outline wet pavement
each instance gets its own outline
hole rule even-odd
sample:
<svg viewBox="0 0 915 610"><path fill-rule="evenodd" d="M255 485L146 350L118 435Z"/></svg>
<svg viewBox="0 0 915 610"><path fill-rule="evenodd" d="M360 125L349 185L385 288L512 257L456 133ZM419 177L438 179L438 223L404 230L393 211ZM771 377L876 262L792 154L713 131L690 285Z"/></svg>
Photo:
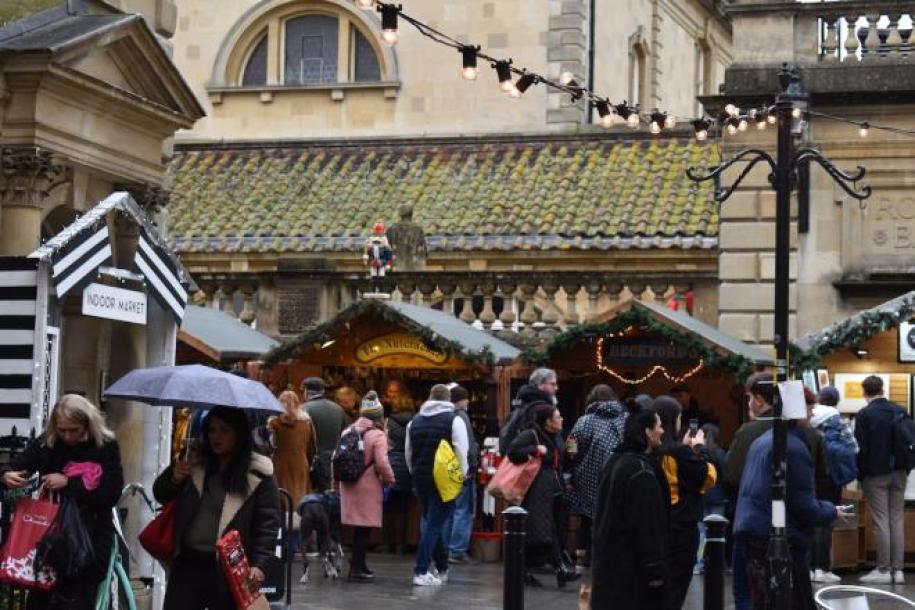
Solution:
<svg viewBox="0 0 915 610"><path fill-rule="evenodd" d="M293 607L297 610L415 610L439 607L443 610L497 610L502 608L502 563L491 563L455 566L449 572L449 582L444 587L413 587L411 583L413 562L412 557L383 554L369 554L368 563L377 575L374 583L359 583L325 579L316 563L310 583L306 585L297 584L301 573L301 562L297 561L294 570ZM571 583L564 589L557 589L555 579L545 572L537 574L544 586L540 588L525 587L525 610L574 610L578 608L578 583ZM902 602L871 599L869 606L848 605L835 607L834 610L902 610L909 607ZM702 576L695 576L684 610L702 610ZM915 600L915 574L908 573L908 585L882 588ZM843 584L857 584L858 574L846 574ZM734 608L728 599L728 609Z"/></svg>

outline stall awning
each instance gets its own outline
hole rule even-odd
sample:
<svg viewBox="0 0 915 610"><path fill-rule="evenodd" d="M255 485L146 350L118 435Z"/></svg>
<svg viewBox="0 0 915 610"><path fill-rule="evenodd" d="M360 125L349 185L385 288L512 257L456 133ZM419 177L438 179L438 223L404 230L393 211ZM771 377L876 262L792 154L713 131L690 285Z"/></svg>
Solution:
<svg viewBox="0 0 915 610"><path fill-rule="evenodd" d="M277 341L243 323L237 319L216 309L196 306L188 306L177 339L205 354L214 361L253 359L258 359L279 344Z"/></svg>
<svg viewBox="0 0 915 610"><path fill-rule="evenodd" d="M456 355L465 361L486 364L512 363L521 355L520 350L486 332L433 308L400 302L370 299L354 303L323 324L283 343L269 353L264 360L268 366L297 357L303 352L316 346L330 345L347 334L350 322L360 318L398 326L439 350Z"/></svg>

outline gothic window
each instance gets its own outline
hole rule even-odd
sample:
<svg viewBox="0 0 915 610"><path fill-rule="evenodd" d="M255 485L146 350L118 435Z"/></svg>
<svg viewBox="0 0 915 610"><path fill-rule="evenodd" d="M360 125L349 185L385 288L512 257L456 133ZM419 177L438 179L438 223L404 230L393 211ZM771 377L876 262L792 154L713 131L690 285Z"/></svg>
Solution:
<svg viewBox="0 0 915 610"><path fill-rule="evenodd" d="M285 51L284 66L285 84L294 85L337 82L338 56L338 43L339 23L336 17L320 15L308 15L288 20L285 29Z"/></svg>
<svg viewBox="0 0 915 610"><path fill-rule="evenodd" d="M267 64L267 35L264 34L254 48L247 62L242 79L242 86L254 86L266 84Z"/></svg>
<svg viewBox="0 0 915 610"><path fill-rule="evenodd" d="M381 80L380 69L377 56L371 44L359 30L353 28L354 48L354 80L358 82L368 82Z"/></svg>

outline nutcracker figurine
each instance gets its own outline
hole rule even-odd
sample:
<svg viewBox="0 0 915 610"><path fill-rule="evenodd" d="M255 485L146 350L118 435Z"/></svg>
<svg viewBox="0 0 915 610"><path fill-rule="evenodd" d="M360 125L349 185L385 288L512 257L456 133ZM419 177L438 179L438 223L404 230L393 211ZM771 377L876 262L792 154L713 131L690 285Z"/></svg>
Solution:
<svg viewBox="0 0 915 610"><path fill-rule="evenodd" d="M385 277L386 273L392 269L394 256L393 252L385 233L385 225L381 220L373 225L373 235L367 239L364 249L363 262L369 266L373 289L377 294L381 287L381 280Z"/></svg>

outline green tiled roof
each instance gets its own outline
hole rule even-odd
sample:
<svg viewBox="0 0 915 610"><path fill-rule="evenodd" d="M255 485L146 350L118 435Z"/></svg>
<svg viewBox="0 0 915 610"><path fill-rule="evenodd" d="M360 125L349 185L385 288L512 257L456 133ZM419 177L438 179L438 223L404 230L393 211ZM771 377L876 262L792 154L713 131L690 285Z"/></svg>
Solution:
<svg viewBox="0 0 915 610"><path fill-rule="evenodd" d="M421 140L381 142L308 143L277 146L232 145L179 147L171 163L170 233L179 251L234 251L271 252L357 249L375 221L396 222L398 206L413 204L415 221L424 228L430 249L602 249L636 247L715 247L718 227L718 207L712 198L712 183L693 184L684 174L687 166L707 167L718 163L717 149L688 140L655 139L625 140L580 136L563 138Z"/></svg>

